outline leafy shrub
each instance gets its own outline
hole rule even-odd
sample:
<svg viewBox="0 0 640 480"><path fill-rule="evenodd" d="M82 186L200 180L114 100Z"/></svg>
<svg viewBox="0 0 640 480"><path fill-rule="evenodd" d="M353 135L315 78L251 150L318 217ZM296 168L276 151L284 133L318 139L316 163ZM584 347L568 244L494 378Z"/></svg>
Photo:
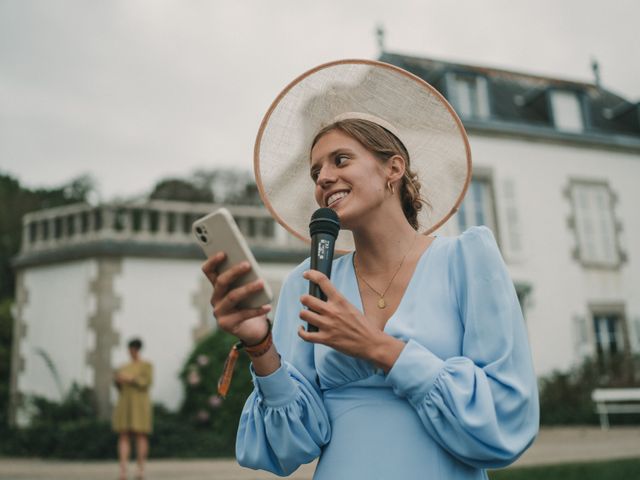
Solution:
<svg viewBox="0 0 640 480"><path fill-rule="evenodd" d="M235 438L242 409L245 401L253 388L249 367L250 362L247 356L241 352L236 365L232 385L226 400L217 395L217 381L222 372L227 355L237 339L221 331L217 331L202 340L193 351L181 373L181 377L185 390L185 398L180 412L199 432L209 432L210 437L208 442L210 446L209 456L234 455L235 447Z"/></svg>
<svg viewBox="0 0 640 480"><path fill-rule="evenodd" d="M35 396L28 399L28 408L32 411L31 424L25 428L11 429L5 432L0 453L7 455L24 456L52 457L72 459L104 458L113 456L115 441L108 422L98 420L91 390L74 384L62 402L55 402L42 397Z"/></svg>
<svg viewBox="0 0 640 480"><path fill-rule="evenodd" d="M9 385L11 358L11 351L13 327L13 319L11 313L12 300L8 298L0 300L0 430L8 421L7 415L9 402Z"/></svg>
<svg viewBox="0 0 640 480"><path fill-rule="evenodd" d="M609 480L632 479L640 478L640 458L627 459L603 461L588 461L581 463L569 463L558 465L529 466L525 467L514 466L499 470L488 471L490 480Z"/></svg>
<svg viewBox="0 0 640 480"><path fill-rule="evenodd" d="M540 393L541 425L599 424L599 418L596 414L594 405L591 399L592 391L597 388L640 387L640 357L616 356L606 363L589 358L585 359L581 364L565 372L556 371L549 375L540 379ZM630 415L610 415L610 422L617 424L634 424L640 422L640 415Z"/></svg>
<svg viewBox="0 0 640 480"><path fill-rule="evenodd" d="M234 338L222 332L216 332L207 337L196 346L182 370L181 377L185 390L184 402L179 412L172 412L159 405L154 405L154 432L150 440L150 454L151 458L176 457L187 458L233 456L235 452L235 436L244 401L253 388L249 368L248 358L242 352L238 360L231 390L226 399L222 399L216 394L217 381ZM0 428L0 455L49 457L71 459L103 459L116 457L116 435L112 432L110 422L98 419L91 389L74 385L62 401L58 402L35 396L30 398L27 405L32 414L29 427L14 429Z"/></svg>

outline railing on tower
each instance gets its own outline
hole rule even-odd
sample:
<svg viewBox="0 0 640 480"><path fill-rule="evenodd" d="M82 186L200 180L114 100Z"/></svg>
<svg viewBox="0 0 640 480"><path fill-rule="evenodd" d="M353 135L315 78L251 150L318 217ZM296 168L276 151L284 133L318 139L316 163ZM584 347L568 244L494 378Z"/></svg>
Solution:
<svg viewBox="0 0 640 480"><path fill-rule="evenodd" d="M23 237L21 254L29 253L103 240L145 242L168 244L184 244L193 242L191 227L193 221L217 209L220 205L205 203L194 203L158 200L141 202L114 203L95 206L87 204L76 204L33 212L23 216ZM263 206L227 206L250 245L276 249L283 249L291 246L300 247L302 243L286 232L275 222Z"/></svg>

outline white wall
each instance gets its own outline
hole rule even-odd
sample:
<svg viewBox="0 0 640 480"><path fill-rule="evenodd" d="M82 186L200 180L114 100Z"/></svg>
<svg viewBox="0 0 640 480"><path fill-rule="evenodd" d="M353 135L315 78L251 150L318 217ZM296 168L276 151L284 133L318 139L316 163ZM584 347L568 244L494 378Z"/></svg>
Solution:
<svg viewBox="0 0 640 480"><path fill-rule="evenodd" d="M61 378L62 388L66 393L74 381L80 384L86 384L92 377L92 370L87 366L86 357L90 341L87 335L87 321L94 307L89 292L89 286L96 273L96 265L94 261L89 260L29 268L24 271L24 285L28 293L27 303L23 311L23 320L26 324L26 336L19 344L20 354L24 359L24 371L19 375L17 385L19 392L40 395L56 400L60 400L60 394L51 372L42 356L37 353L38 349L44 350L51 359Z"/></svg>
<svg viewBox="0 0 640 480"><path fill-rule="evenodd" d="M178 376L195 344L194 333L200 321L200 308L193 303L200 290L204 277L200 269L202 262L195 260L125 258L122 264L122 273L115 279L115 292L122 300L122 306L114 316L114 329L120 334L121 346L112 352L112 363L115 367L128 361L127 342L133 337L140 337L144 343L143 356L154 364L154 382L151 393L154 400L162 403L173 410L179 407L183 397L183 389ZM262 264L262 270L265 278L271 285L276 300L284 276L292 269L294 265L282 264ZM208 302L208 298L204 298L206 309L211 312ZM213 315L209 313L209 323L214 326ZM209 379L214 383L218 379Z"/></svg>
<svg viewBox="0 0 640 480"><path fill-rule="evenodd" d="M527 322L537 373L544 374L555 368L565 369L578 359L574 346L576 340L571 319L578 314L588 319L587 327L591 329L588 304L594 302L610 302L623 303L631 328L635 318L640 318L640 215L635 210L640 203L640 195L637 182L640 177L640 155L613 151L552 144L525 140L485 137L474 135L470 137L475 167L488 168L493 172L501 240L508 245L505 235L506 223L502 189L505 181L512 181L515 187L523 239L523 250L511 258L505 254L514 280L530 283L533 287L531 301L527 315ZM575 237L567 222L571 209L570 201L563 194L571 178L605 180L618 196L618 202L615 206L615 217L622 222L623 230L620 240L630 259L618 272L608 272L586 269L573 259L572 252L575 247ZM632 330L633 348L639 348Z"/></svg>
<svg viewBox="0 0 640 480"><path fill-rule="evenodd" d="M177 377L194 344L193 333L199 322L199 312L193 303L193 298L199 288L199 262L186 260L126 258L122 263L122 272L115 280L114 291L122 299L121 308L113 317L114 329L120 334L121 346L112 352L112 365L116 367L128 361L127 342L134 337L140 337L145 344L141 355L154 364L154 381L151 392L153 400L163 403L170 408L177 408L182 398L182 387Z"/></svg>

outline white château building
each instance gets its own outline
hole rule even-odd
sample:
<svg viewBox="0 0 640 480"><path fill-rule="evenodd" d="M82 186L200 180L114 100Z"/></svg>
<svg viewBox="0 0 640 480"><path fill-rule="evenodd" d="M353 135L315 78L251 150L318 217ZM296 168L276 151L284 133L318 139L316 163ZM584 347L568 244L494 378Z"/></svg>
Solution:
<svg viewBox="0 0 640 480"><path fill-rule="evenodd" d="M452 236L474 224L485 224L494 231L521 301L538 375L567 368L589 355L604 360L616 353L640 353L640 214L635 210L640 204L640 107L595 84L590 84L383 52L381 60L409 70L438 88L456 108L469 134L474 164L473 183L459 212L437 233ZM214 209L214 205L155 201L137 204L63 207L25 215L22 251L15 261L17 280L16 317L11 380L11 417L19 422L25 418L24 397L32 393L57 398L74 382L94 387L102 416L108 415L113 399L111 371L126 359L126 341L135 335L145 339L144 355L155 364L154 399L176 409L182 398L177 375L197 339L214 327L209 300L210 288L199 270L203 257L190 235L190 222ZM232 207L232 211L276 293L286 273L307 256L308 247L281 230L262 207Z"/></svg>

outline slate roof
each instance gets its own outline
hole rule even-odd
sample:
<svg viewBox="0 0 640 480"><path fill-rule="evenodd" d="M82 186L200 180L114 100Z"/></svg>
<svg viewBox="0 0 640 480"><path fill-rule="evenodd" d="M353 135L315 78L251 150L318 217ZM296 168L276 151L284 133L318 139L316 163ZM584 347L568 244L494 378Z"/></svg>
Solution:
<svg viewBox="0 0 640 480"><path fill-rule="evenodd" d="M468 132L503 134L543 138L554 141L566 141L640 151L640 103L634 103L600 86L593 84L473 65L455 63L388 52L383 52L378 60L401 67L422 78L439 90L446 98L451 99L447 87L448 74L467 74L483 76L486 80L490 109L489 118L461 118ZM584 130L580 132L560 131L554 126L552 109L548 93L555 89L575 91L581 100L584 119Z"/></svg>

